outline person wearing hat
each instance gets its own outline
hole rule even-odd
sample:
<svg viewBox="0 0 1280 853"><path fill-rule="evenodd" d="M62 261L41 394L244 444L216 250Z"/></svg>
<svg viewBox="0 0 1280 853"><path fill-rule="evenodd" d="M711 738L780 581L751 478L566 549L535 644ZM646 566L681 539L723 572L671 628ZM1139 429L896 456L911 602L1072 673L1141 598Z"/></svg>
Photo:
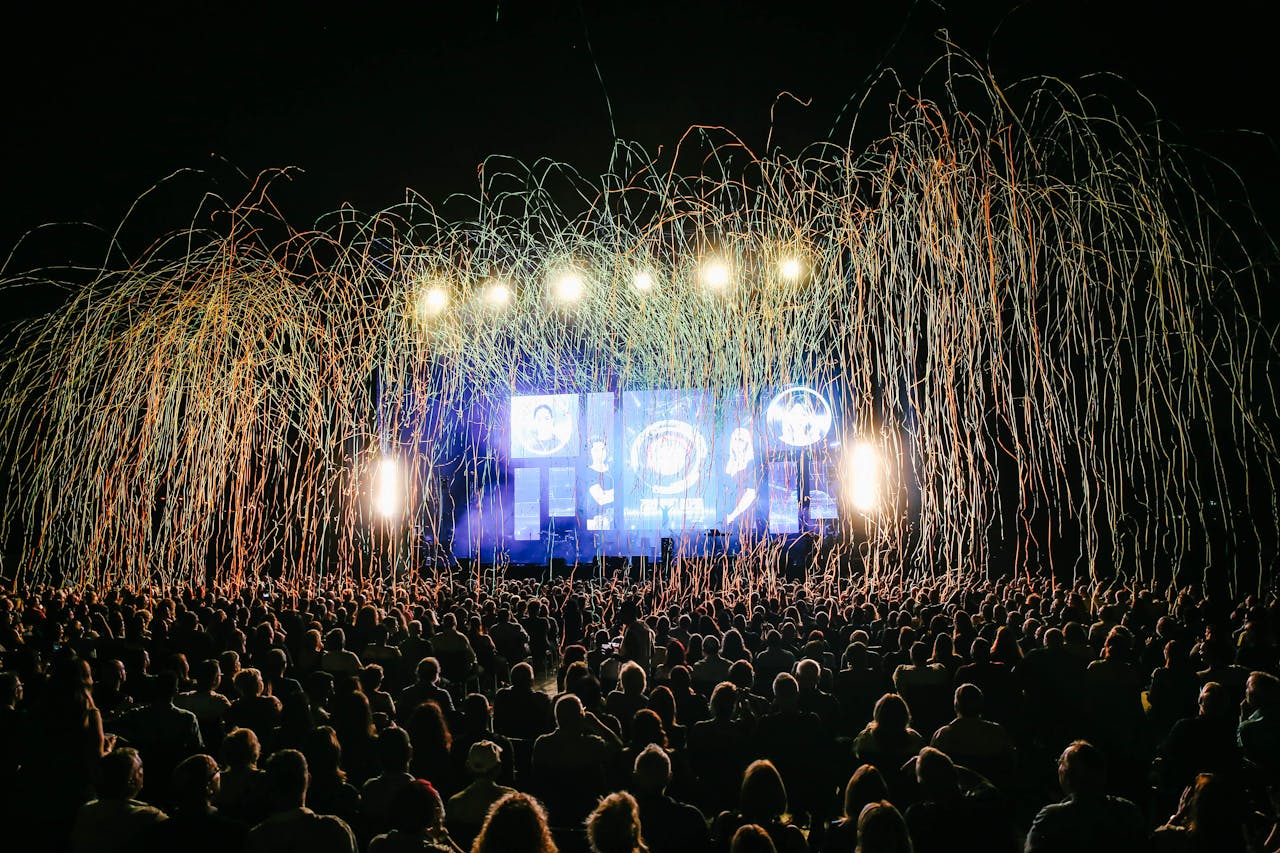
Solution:
<svg viewBox="0 0 1280 853"><path fill-rule="evenodd" d="M439 794L428 781L417 779L405 786L394 798L391 811L391 821L393 828L390 832L374 837L368 847L369 853L462 853L462 849L452 839L444 824L444 809Z"/></svg>
<svg viewBox="0 0 1280 853"><path fill-rule="evenodd" d="M466 767L468 774L473 780L466 788L449 799L446 810L451 833L465 845L469 845L478 833L492 805L514 789L500 785L496 781L502 767L502 748L492 741L483 740L472 744L467 754Z"/></svg>

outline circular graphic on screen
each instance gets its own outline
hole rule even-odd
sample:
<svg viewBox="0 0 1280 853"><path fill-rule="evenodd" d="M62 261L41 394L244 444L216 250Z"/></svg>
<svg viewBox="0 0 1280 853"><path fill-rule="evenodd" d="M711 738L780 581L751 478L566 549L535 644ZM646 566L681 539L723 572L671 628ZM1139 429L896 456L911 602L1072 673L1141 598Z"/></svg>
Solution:
<svg viewBox="0 0 1280 853"><path fill-rule="evenodd" d="M640 480L656 494L667 495L685 492L698 481L703 463L707 455L707 442L698 430L687 422L676 420L661 420L646 426L632 442L630 449L630 464Z"/></svg>
<svg viewBox="0 0 1280 853"><path fill-rule="evenodd" d="M558 455L566 448L574 434L572 414L559 398L552 397L521 400L519 408L513 403L513 421L523 421L523 426L517 434L523 449L523 455L540 456Z"/></svg>
<svg viewBox="0 0 1280 853"><path fill-rule="evenodd" d="M787 389L776 395L766 408L766 421L771 435L782 443L794 447L807 447L819 441L829 433L832 425L831 408L825 399L813 389L801 385Z"/></svg>

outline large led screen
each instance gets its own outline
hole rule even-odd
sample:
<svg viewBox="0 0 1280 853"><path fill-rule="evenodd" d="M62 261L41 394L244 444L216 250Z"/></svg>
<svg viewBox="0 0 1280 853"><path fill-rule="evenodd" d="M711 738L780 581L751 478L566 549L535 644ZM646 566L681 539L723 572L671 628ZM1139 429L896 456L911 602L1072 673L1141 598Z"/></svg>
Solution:
<svg viewBox="0 0 1280 853"><path fill-rule="evenodd" d="M746 394L719 394L703 389L512 395L504 444L513 463L514 519L498 536L513 536L516 542L534 542L553 532L576 529L584 547L621 553L668 536L687 539L719 533L741 542L762 534L795 534L808 521L838 517L836 459L841 451L836 406L830 392L797 383Z"/></svg>

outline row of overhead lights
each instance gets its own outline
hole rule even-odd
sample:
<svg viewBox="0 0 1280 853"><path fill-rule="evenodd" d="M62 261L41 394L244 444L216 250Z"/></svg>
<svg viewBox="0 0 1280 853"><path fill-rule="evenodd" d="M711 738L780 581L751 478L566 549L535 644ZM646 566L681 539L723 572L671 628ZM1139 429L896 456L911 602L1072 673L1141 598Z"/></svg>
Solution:
<svg viewBox="0 0 1280 853"><path fill-rule="evenodd" d="M582 272L572 268L565 268L549 278L549 293L559 303L569 305L581 300L588 288ZM699 266L697 279L703 287L712 292L724 292L733 282L733 270L729 263L719 258L714 257L706 260ZM508 307L514 299L514 293L508 280L496 277L486 281L481 290L480 297L484 304L495 311ZM436 317L448 309L451 299L449 289L436 283L418 295L418 310L425 317ZM806 273L807 266L803 260L794 256L783 258L778 264L778 274L785 282L799 282ZM632 277L632 286L638 292L644 293L653 290L657 283L655 276L649 270L640 270Z"/></svg>

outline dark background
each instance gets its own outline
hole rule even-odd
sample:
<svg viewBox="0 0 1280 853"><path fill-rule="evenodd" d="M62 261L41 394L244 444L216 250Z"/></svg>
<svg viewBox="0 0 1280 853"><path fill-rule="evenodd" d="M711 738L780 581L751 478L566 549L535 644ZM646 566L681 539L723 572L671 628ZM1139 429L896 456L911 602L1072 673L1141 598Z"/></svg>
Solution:
<svg viewBox="0 0 1280 853"><path fill-rule="evenodd" d="M755 2L720 0L574 2L498 0L419 1L399 4L171 3L162 5L37 3L13 13L0 30L0 156L0 258L17 245L0 278L43 265L102 263L109 236L139 196L177 170L195 170L166 184L139 204L122 236L126 256L137 257L153 240L190 225L205 192L236 202L264 168L297 167L300 171L271 188L274 201L293 227L304 228L345 204L370 212L398 204L410 187L432 202L477 190L477 166L490 154L566 161L590 178L606 170L615 133L650 150L669 149L692 124L726 126L763 155L773 113L773 143L789 153L826 138L847 139L853 107L882 68L892 67L909 89L944 52L941 34L989 66L1003 84L1042 73L1076 83L1089 74L1116 74L1127 83L1098 79L1082 86L1118 95L1141 124L1152 114L1131 91L1147 96L1173 136L1231 164L1242 179L1206 189L1216 202L1238 214L1247 195L1272 233L1280 233L1280 157L1277 153L1277 46L1265 3L1222 0L1208 4L1079 0ZM57 289L23 286L0 289L0 326L50 308L63 297ZM875 88L864 121L882 129L895 89ZM1272 316L1279 299L1264 295L1262 309ZM810 104L777 97L785 90Z"/></svg>
<svg viewBox="0 0 1280 853"><path fill-rule="evenodd" d="M774 143L790 151L826 137L842 110L881 66L894 67L909 87L942 52L939 31L992 67L1002 82L1040 73L1076 80L1092 72L1118 73L1147 96L1184 139L1239 168L1266 222L1275 223L1280 173L1275 147L1277 46L1262 2L1170 3L1056 0L1012 2L706 2L519 2L512 0L421 1L388 6L349 3L339 7L279 3L31 4L0 33L0 79L4 88L3 171L0 180L0 249L9 250L27 232L46 223L88 222L101 229L45 228L26 240L8 264L8 273L46 263L100 261L106 238L141 194L176 169L197 168L141 204L126 236L126 250L139 253L151 239L188 225L205 190L238 200L250 184L238 174L291 165L303 171L271 193L289 222L300 229L345 203L369 212L397 204L409 186L433 202L477 188L477 166L489 153L567 161L589 177L606 169L612 140L606 90L618 135L656 152L694 124L725 125L762 153L776 96L785 90L812 101L807 108L785 98L777 103ZM0 295L0 321L46 308L48 300L26 288ZM890 90L869 105L874 117L886 116ZM848 113L836 136L848 136Z"/></svg>

